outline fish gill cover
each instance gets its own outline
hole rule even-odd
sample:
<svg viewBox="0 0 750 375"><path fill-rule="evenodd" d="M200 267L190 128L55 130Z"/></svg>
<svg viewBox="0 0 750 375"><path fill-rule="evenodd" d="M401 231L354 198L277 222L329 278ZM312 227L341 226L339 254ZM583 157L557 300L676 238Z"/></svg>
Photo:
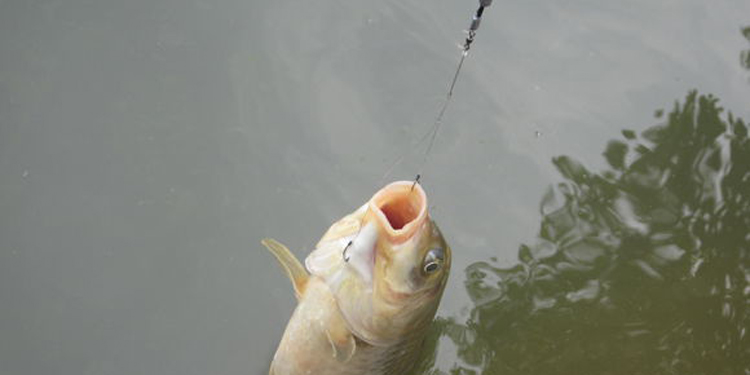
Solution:
<svg viewBox="0 0 750 375"><path fill-rule="evenodd" d="M455 343L461 362L454 365L449 374L713 374L750 374L750 341L746 330L750 325L750 150L746 123L730 114L725 114L715 97L690 92L682 104L677 104L662 123L638 134L624 129L622 139L609 141L604 154L610 168L597 174L565 155L552 160L564 179L540 200L541 224L537 240L519 247L517 266L502 269L482 260L466 268L466 288L474 304L466 322L439 318L431 345L436 345L437 336L446 335ZM444 374L433 366L434 358L426 358L423 367L429 374Z"/></svg>

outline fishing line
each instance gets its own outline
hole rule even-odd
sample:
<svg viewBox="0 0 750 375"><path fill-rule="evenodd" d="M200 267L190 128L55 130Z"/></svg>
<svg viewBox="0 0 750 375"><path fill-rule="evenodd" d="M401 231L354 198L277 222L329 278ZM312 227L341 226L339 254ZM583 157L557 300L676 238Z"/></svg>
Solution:
<svg viewBox="0 0 750 375"><path fill-rule="evenodd" d="M429 138L429 142L426 149L422 160L419 165L412 189L419 181L424 167L430 155L438 134L443 122L443 117L452 98L455 86L466 58L476 35L485 8L490 6L493 0L479 0L480 5L473 16L468 30L468 34L462 46L461 56L450 84L449 89L432 127L420 138L416 145L421 144ZM381 179L381 184L392 172L413 150L413 148L395 160L387 170Z"/></svg>
<svg viewBox="0 0 750 375"><path fill-rule="evenodd" d="M451 82L446 96L435 120L432 127L419 139L415 146L422 144L425 140L430 139L421 162L418 168L410 192L420 181L421 173L428 159L437 137L440 128L442 124L444 115L452 98L455 86L466 58L473 42L476 36L476 32L479 27L483 13L485 8L490 6L493 0L479 0L480 5L473 16L468 30L468 34L461 48L461 56ZM411 148L394 161L382 177L379 185L382 186L385 180L400 163L415 149ZM343 259L348 262L349 258L347 251L353 244L359 236L362 229L361 222L357 232L353 237L345 246L342 252Z"/></svg>

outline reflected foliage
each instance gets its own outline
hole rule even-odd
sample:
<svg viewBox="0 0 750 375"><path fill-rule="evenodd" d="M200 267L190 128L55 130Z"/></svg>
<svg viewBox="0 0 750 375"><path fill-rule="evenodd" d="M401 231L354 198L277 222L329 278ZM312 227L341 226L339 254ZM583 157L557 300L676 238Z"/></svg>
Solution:
<svg viewBox="0 0 750 375"><path fill-rule="evenodd" d="M740 60L741 66L746 69L750 70L750 49L746 50L741 51ZM746 40L747 39L749 43L750 41L750 26L749 26L742 29L742 33Z"/></svg>
<svg viewBox="0 0 750 375"><path fill-rule="evenodd" d="M564 179L544 196L540 205L542 219L538 239L519 248L519 265L505 269L482 261L466 268L466 287L474 305L467 321L439 320L437 329L456 344L461 362L449 371L453 374L750 374L750 343L746 330L750 325L750 148L746 124L719 108L716 98L692 92L666 116L662 123L639 134L624 130L622 139L611 141L603 152L610 168L596 174L566 155L552 160Z"/></svg>

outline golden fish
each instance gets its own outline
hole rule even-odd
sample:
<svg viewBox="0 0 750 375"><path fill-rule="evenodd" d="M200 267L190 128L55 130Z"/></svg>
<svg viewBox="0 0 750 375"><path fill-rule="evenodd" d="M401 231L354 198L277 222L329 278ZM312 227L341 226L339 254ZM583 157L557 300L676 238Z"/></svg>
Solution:
<svg viewBox="0 0 750 375"><path fill-rule="evenodd" d="M414 366L427 330L434 317L448 277L451 260L451 251L427 211L427 197L419 184L402 181L390 184L379 191L364 206L332 225L306 259L306 269L286 247L271 239L261 241L278 260L292 281L298 300L298 304L287 326L270 367L270 375L299 375L303 374L338 375L350 374L365 375L404 375Z"/></svg>

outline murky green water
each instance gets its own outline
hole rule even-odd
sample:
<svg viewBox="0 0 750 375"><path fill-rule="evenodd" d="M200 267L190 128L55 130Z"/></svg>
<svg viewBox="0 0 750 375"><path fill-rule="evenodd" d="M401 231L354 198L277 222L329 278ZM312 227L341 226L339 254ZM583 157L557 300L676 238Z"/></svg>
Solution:
<svg viewBox="0 0 750 375"><path fill-rule="evenodd" d="M455 69L461 40L477 1L128 0L0 1L0 375L41 374L264 374L295 303L290 284L258 241L265 236L280 239L303 258L331 223L358 207L387 181L412 178L423 157L414 144L431 126ZM420 371L437 374L750 374L748 258L750 181L747 125L750 113L750 5L746 0L590 2L496 1L486 13L422 177L433 215L453 249L453 269ZM408 155L388 176L385 172L400 155Z"/></svg>
<svg viewBox="0 0 750 375"><path fill-rule="evenodd" d="M567 155L552 160L564 179L540 199L540 231L538 237L518 248L519 263L512 267L499 267L488 261L475 262L464 271L466 290L474 304L467 320L439 319L435 334L448 337L455 345L462 363L430 373L481 374L743 374L750 371L750 340L746 331L750 323L750 142L747 123L722 109L717 98L692 92L672 109L656 112L662 123L637 133L629 129L608 143L604 155L610 167L595 173Z"/></svg>

